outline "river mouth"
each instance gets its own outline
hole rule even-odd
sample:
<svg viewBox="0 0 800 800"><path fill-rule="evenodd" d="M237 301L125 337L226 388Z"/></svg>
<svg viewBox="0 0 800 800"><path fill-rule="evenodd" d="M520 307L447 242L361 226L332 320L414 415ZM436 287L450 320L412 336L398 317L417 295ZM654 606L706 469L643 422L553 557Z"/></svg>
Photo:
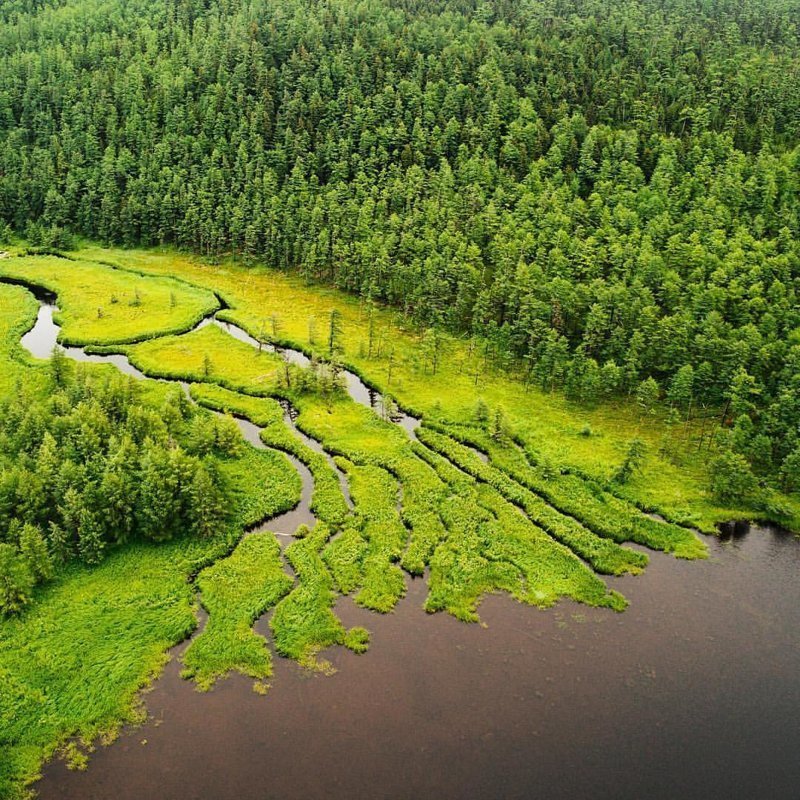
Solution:
<svg viewBox="0 0 800 800"><path fill-rule="evenodd" d="M37 790L47 798L211 798L215 800L387 798L608 798L796 800L800 775L800 595L800 547L794 537L770 529L754 528L727 542L710 539L711 559L689 564L656 552L643 576L622 581L632 604L622 616L568 602L543 613L499 596L489 596L479 609L487 628L422 611L426 582L409 579L408 596L391 615L377 617L342 597L336 609L346 626L367 623L373 632L370 652L362 658L340 648L325 654L339 670L333 677L308 674L291 661L276 657L271 691L263 698L253 694L251 681L234 675L203 695L178 676L180 665L174 660L146 699L151 718L143 727L125 732L117 743L94 754L87 772L71 772L60 762L48 764Z"/></svg>

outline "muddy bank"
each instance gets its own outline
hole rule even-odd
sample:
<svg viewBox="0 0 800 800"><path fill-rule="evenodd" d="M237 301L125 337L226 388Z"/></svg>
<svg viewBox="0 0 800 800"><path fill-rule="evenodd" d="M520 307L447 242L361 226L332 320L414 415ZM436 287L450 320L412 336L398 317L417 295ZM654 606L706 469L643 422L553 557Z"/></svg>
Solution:
<svg viewBox="0 0 800 800"><path fill-rule="evenodd" d="M800 597L800 543L787 534L755 528L726 542L710 541L711 560L689 564L657 553L643 576L614 580L629 596L632 606L623 615L566 602L544 613L495 595L480 607L487 629L421 611L425 588L420 580L410 581L408 596L390 616L371 615L343 598L337 608L347 626L365 623L373 632L371 651L361 658L339 648L329 655L340 671L332 677L314 676L278 657L270 694L263 698L252 693L251 682L235 675L204 696L178 677L179 665L174 661L146 699L152 720L94 755L86 773L71 773L60 763L49 764L38 787L43 798L139 798L241 800L309 798L570 798L763 798L795 800L800 781Z"/></svg>

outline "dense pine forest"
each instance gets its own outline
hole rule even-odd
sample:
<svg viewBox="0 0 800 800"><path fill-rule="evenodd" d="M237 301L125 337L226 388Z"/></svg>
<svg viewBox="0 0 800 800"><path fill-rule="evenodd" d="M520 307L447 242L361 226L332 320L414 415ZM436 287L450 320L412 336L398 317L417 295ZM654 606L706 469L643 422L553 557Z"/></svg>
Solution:
<svg viewBox="0 0 800 800"><path fill-rule="evenodd" d="M94 566L103 560L106 550L136 538L163 543L186 532L205 538L226 525L225 507L234 504L231 492L223 492L214 456L234 456L242 452L237 428L231 420L192 416L188 402L179 391L159 407L145 397L136 385L121 378L99 380L82 373L75 375L65 357L58 353L52 361L48 402L42 402L20 387L17 395L0 403L0 528L6 532L0 544L0 616L18 612L30 602L34 585L48 580L73 558ZM176 443L182 438L185 448Z"/></svg>
<svg viewBox="0 0 800 800"><path fill-rule="evenodd" d="M10 1L0 8L0 220L34 246L65 247L75 235L126 245L170 243L213 258L224 255L272 265L402 308L418 325L482 337L491 359L519 377L587 404L632 394L646 407L659 397L675 417L712 416L723 421L727 464L737 482L768 475L786 491L800 484L800 314L797 297L800 274L800 4L795 0L667 0L498 2L395 0L251 0Z"/></svg>

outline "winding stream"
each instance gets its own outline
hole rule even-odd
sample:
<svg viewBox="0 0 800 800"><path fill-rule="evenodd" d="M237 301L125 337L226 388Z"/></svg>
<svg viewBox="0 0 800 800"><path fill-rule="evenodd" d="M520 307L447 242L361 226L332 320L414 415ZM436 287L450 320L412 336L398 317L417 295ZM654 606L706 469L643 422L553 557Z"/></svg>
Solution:
<svg viewBox="0 0 800 800"><path fill-rule="evenodd" d="M58 343L60 328L52 317L58 311L56 294L34 284L6 280L0 276L0 281L22 285L32 293L40 303L35 325L21 338L21 343L34 357L45 360L49 358ZM219 319L218 314L225 309L219 309L202 320L186 334L214 324L237 340L260 350L276 353L289 363L304 368L310 365L311 359L302 351L286 347L279 347L267 342L261 342L233 323ZM354 401L381 414L384 409L384 398L379 392L367 386L361 378L350 370L342 369L346 391ZM77 361L89 363L111 363L124 373L140 380L148 377L130 363L125 355L98 355L86 353L83 348L68 346L63 348L68 357ZM398 413L392 420L411 434L421 424L421 420L398 409Z"/></svg>
<svg viewBox="0 0 800 800"><path fill-rule="evenodd" d="M59 342L60 327L53 319L58 310L56 294L34 284L23 283L40 303L35 325L21 338L21 343L35 358L48 359ZM276 533L289 536L299 524L314 525L315 519L309 507L310 499L313 492L313 479L307 467L290 454L285 454L300 475L303 487L300 504L293 510L261 524L257 530L280 528ZM259 350L263 349L278 354L289 363L305 368L312 362L303 351L261 342L233 323L219 319L216 310L191 330L198 330L210 325L216 325L234 338ZM284 421L297 437L313 450L324 455L338 477L343 495L349 507L353 507L347 478L321 443L301 431L295 423L297 412L285 401L281 401L285 411ZM79 347L67 346L61 348L67 357L78 362L112 364L123 373L136 379L144 379L148 377L131 363L126 355L91 354ZM367 386L359 376L348 370L342 370L346 391L354 401L371 409L381 415L384 411L384 399L381 394ZM256 425L240 417L234 417L245 439L254 447L264 447ZM399 410L392 420L406 431L412 439L421 420ZM180 384L189 397L187 382L179 380L158 379Z"/></svg>

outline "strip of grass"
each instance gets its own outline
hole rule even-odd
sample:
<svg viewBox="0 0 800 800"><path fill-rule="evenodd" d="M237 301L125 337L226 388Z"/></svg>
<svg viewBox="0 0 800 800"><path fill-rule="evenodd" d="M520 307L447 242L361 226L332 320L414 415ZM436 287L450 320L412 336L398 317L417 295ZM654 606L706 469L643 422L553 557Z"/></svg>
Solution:
<svg viewBox="0 0 800 800"><path fill-rule="evenodd" d="M687 559L707 558L707 546L691 531L683 527L647 517L635 507L604 490L598 485L573 474L562 474L555 470L545 471L532 465L517 445L507 439L498 444L482 429L464 426L446 426L441 430L458 441L476 447L489 454L491 463L522 485L543 498L556 509L575 518L599 535L620 542L631 541Z"/></svg>
<svg viewBox="0 0 800 800"><path fill-rule="evenodd" d="M439 514L439 505L446 491L445 485L431 468L413 453L407 456L393 459L389 468L400 479L402 490L402 518L412 531L409 545L402 557L401 566L412 575L422 575L430 562L436 546L447 537L447 532Z"/></svg>
<svg viewBox="0 0 800 800"><path fill-rule="evenodd" d="M648 562L647 555L621 547L613 541L599 537L581 525L577 520L565 516L548 505L537 495L514 481L502 471L484 462L472 451L450 438L423 426L417 433L421 441L450 460L473 477L492 486L504 497L523 509L533 522L540 526L558 541L567 546L599 572L614 575L640 572Z"/></svg>
<svg viewBox="0 0 800 800"><path fill-rule="evenodd" d="M306 434L323 443L329 452L343 456L355 463L385 465L393 458L410 451L410 441L404 431L394 424L383 420L372 410L355 402L347 394L340 394L332 399L325 399L311 394L290 397L300 413L296 420L297 426Z"/></svg>
<svg viewBox="0 0 800 800"><path fill-rule="evenodd" d="M167 277L146 276L115 269L92 262L66 260L49 255L0 259L0 275L42 286L57 294L60 311L55 320L62 325L61 337L62 343L80 346L101 343L108 344L137 341L188 330L220 306L213 292Z"/></svg>
<svg viewBox="0 0 800 800"><path fill-rule="evenodd" d="M621 612L628 604L619 592L609 590L604 582L566 547L560 545L523 515L513 506L487 485L478 485L477 492L480 505L490 511L493 517L488 526L489 535L486 552L488 558L513 562L525 579L517 599L543 608L553 605L562 595L588 605L606 607Z"/></svg>
<svg viewBox="0 0 800 800"><path fill-rule="evenodd" d="M406 588L404 577L396 562L400 560L408 538L408 533L397 510L398 483L387 471L375 466L357 466L345 459L339 458L336 463L347 473L356 510L356 519L361 528L366 547L363 552L361 589L354 599L358 605L383 613L390 612L405 594Z"/></svg>
<svg viewBox="0 0 800 800"><path fill-rule="evenodd" d="M261 352L227 333L213 323L180 336L169 336L121 348L119 351L127 355L133 365L150 377L205 383L214 383L230 389L260 395L267 395L274 392L276 377L284 364L279 356L265 350Z"/></svg>
<svg viewBox="0 0 800 800"><path fill-rule="evenodd" d="M317 659L318 652L333 645L347 645L356 652L364 652L366 645L363 629L356 629L348 634L340 620L333 611L336 597L333 579L320 554L330 536L330 529L320 522L312 532L300 531L301 536L286 548L285 554L297 574L299 584L277 606L270 622L277 650L282 655L293 659L308 669L326 672L332 670L329 662Z"/></svg>
<svg viewBox="0 0 800 800"><path fill-rule="evenodd" d="M224 413L229 413L243 417L259 427L265 427L275 424L282 424L284 411L279 402L271 398L264 398L245 395L213 384L203 383L191 384L190 391L191 397L198 403L208 408Z"/></svg>
<svg viewBox="0 0 800 800"><path fill-rule="evenodd" d="M14 388L24 369L26 383L41 383L44 377L44 371L41 367L34 369L32 360L20 345L20 338L36 323L38 304L33 296L24 288L0 282L0 396L7 396ZM31 389L36 388L30 384Z"/></svg>
<svg viewBox="0 0 800 800"><path fill-rule="evenodd" d="M484 554L486 540L488 536L487 524L491 517L467 496L451 495L441 504L442 517L447 527L452 531L458 531L458 535L453 535L437 547L431 560L430 592L425 605L426 610L430 612L445 610L462 621L478 622L477 605L484 594L501 590L516 596L521 582L521 577L517 569L508 561L488 559Z"/></svg>
<svg viewBox="0 0 800 800"><path fill-rule="evenodd" d="M183 657L185 667L182 676L194 679L201 690L209 690L217 680L235 669L244 674L263 681L272 675L272 659L264 638L252 630L253 622L288 593L293 583L292 579L284 572L278 543L272 533L258 533L246 537L228 558L223 559L199 574L197 582L204 606L210 614L206 627L198 637L193 640Z"/></svg>
<svg viewBox="0 0 800 800"><path fill-rule="evenodd" d="M484 592L503 590L523 602L547 608L564 595L584 604L622 610L626 605L625 599L617 592L609 592L603 581L566 547L554 541L488 484L479 484L443 457L418 444L415 449L456 492L443 502L443 516L452 532L438 548L431 560L430 593L426 601L426 609L431 612L445 610L465 621L477 621L477 606ZM471 526L466 537L461 534L463 524Z"/></svg>

